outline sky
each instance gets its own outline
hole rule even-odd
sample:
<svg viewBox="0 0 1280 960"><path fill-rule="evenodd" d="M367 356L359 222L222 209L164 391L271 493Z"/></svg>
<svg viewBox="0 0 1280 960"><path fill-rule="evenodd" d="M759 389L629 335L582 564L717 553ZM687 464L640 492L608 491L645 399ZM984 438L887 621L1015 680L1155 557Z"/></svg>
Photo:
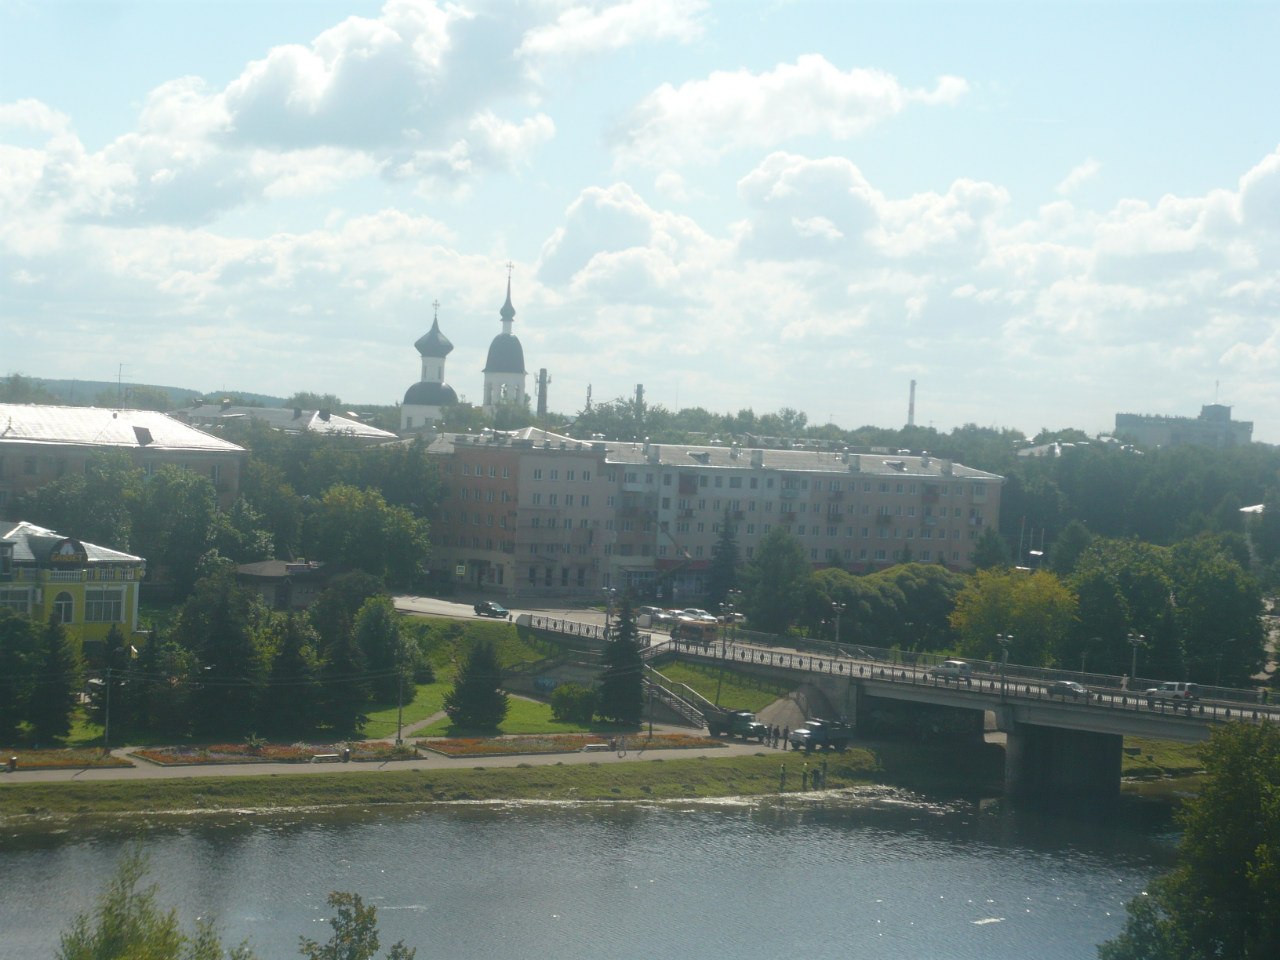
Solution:
<svg viewBox="0 0 1280 960"><path fill-rule="evenodd" d="M530 381L547 368L550 409L567 413L644 388L648 402L716 411L799 409L815 424L903 426L914 379L918 425L1111 431L1116 412L1197 416L1203 403L1229 403L1262 442L1280 443L1280 56L1280 2L930 2L427 0L124 0L0 0L0 373L277 394L332 393L348 403L397 403L421 372L414 344L436 316L454 346L444 376L465 400L480 401L487 345L498 332L508 279Z"/></svg>

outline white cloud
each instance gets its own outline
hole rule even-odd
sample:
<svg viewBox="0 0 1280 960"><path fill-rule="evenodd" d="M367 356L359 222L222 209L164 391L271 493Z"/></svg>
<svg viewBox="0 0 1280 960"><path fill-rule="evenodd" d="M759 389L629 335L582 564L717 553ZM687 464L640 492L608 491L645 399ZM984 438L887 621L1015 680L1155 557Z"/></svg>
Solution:
<svg viewBox="0 0 1280 960"><path fill-rule="evenodd" d="M702 34L701 19L707 5L703 0L626 0L619 4L574 4L560 13L555 22L533 28L525 35L518 52L519 57L531 59L548 59L579 56L616 50L649 40L674 40L687 43Z"/></svg>
<svg viewBox="0 0 1280 960"><path fill-rule="evenodd" d="M967 82L955 77L941 77L933 90L909 89L884 71L859 68L841 71L820 55L809 54L760 75L745 70L713 72L708 78L679 85L664 84L638 104L613 138L620 161L671 166L710 162L735 149L774 146L796 137L819 134L843 141L856 136L905 109L910 103L950 104L967 93Z"/></svg>
<svg viewBox="0 0 1280 960"><path fill-rule="evenodd" d="M1066 177L1054 188L1058 194L1065 196L1071 194L1082 184L1096 176L1101 169L1101 164L1092 158L1088 158L1070 171Z"/></svg>

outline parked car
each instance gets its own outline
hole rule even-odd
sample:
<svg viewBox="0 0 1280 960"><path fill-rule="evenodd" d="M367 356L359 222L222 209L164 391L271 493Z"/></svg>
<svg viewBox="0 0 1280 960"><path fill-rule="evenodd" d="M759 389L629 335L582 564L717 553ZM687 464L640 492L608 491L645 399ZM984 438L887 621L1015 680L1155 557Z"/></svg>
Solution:
<svg viewBox="0 0 1280 960"><path fill-rule="evenodd" d="M473 606L474 612L479 616L506 619L510 616L508 609L493 601L485 600L477 603Z"/></svg>
<svg viewBox="0 0 1280 960"><path fill-rule="evenodd" d="M970 684L972 683L972 666L967 662L956 660L947 660L930 670L930 676L936 680L940 679L946 682L953 680L958 682L962 680Z"/></svg>
<svg viewBox="0 0 1280 960"><path fill-rule="evenodd" d="M1065 699L1069 697L1074 700L1087 699L1090 692L1080 683L1067 680L1057 680L1046 685L1045 690L1050 697L1059 696Z"/></svg>
<svg viewBox="0 0 1280 960"><path fill-rule="evenodd" d="M1162 683L1157 687L1149 688L1145 694L1149 708L1157 703L1190 704L1198 700L1200 695L1199 686L1194 683L1170 681Z"/></svg>
<svg viewBox="0 0 1280 960"><path fill-rule="evenodd" d="M718 622L717 618L705 610L697 608L690 608L680 611L680 615L687 618L707 622L714 623Z"/></svg>

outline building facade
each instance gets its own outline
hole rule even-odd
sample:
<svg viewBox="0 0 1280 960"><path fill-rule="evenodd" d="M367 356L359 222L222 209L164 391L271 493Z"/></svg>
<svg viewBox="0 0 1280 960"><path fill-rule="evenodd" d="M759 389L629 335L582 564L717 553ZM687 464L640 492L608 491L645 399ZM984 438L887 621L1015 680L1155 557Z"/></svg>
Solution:
<svg viewBox="0 0 1280 960"><path fill-rule="evenodd" d="M1219 404L1204 405L1197 418L1117 413L1115 419L1115 434L1142 447L1199 446L1218 448L1246 445L1251 442L1253 422L1231 420L1231 406Z"/></svg>
<svg viewBox="0 0 1280 960"><path fill-rule="evenodd" d="M611 586L674 605L700 595L722 524L731 523L743 561L751 560L764 537L779 525L798 537L812 565L866 572L910 559L969 570L975 541L987 527L998 527L1002 477L928 455L872 451L778 449L579 441L528 428L513 434L451 435L438 438L429 450L441 466L445 491L435 528L433 569L464 586L501 589L511 595L591 595Z"/></svg>
<svg viewBox="0 0 1280 960"><path fill-rule="evenodd" d="M0 515L20 495L66 475L85 471L87 465L99 452L118 451L126 453L134 466L148 473L165 463L186 468L209 477L216 488L220 507L229 509L239 491L241 474L247 454L242 447L210 435L165 414L153 411L22 404L0 404Z"/></svg>
<svg viewBox="0 0 1280 960"><path fill-rule="evenodd" d="M138 632L139 586L145 574L145 559L71 538L31 523L0 524L0 604L41 624L54 617L83 643L103 640L112 627L118 627L126 638Z"/></svg>

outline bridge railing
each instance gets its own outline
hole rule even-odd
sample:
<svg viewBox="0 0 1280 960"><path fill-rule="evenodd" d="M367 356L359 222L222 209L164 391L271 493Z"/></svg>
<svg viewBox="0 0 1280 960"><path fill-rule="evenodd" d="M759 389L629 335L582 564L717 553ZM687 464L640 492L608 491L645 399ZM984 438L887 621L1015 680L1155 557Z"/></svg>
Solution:
<svg viewBox="0 0 1280 960"><path fill-rule="evenodd" d="M709 644L681 641L673 643L679 653L700 659L734 663L744 667L751 666L805 672L821 676L950 689L1008 701L1074 703L1082 707L1149 712L1208 721L1249 720L1260 722L1280 722L1280 709L1264 704L1208 699L1186 702L1148 703L1144 690L1126 690L1116 687L1089 689L1085 697L1076 699L1053 692L1048 685L1059 673L1072 680L1079 674L1007 664L1003 673L995 662L965 660L976 667L971 677L958 680L932 676L929 669L943 658L936 655L918 655L911 663L901 657L888 657L883 654L900 652L866 647L833 649L828 652L796 651L732 642Z"/></svg>

